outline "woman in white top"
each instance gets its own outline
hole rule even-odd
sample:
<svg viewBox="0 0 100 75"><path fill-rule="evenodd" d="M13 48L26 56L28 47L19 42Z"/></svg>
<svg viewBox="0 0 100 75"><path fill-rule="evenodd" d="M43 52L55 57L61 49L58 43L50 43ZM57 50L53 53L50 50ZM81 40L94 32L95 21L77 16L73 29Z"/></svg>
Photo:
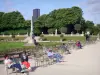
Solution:
<svg viewBox="0 0 100 75"><path fill-rule="evenodd" d="M10 60L7 54L3 57L5 58L4 63L6 67L11 68L18 68L20 72L22 70L21 65L18 63L13 63L11 59Z"/></svg>

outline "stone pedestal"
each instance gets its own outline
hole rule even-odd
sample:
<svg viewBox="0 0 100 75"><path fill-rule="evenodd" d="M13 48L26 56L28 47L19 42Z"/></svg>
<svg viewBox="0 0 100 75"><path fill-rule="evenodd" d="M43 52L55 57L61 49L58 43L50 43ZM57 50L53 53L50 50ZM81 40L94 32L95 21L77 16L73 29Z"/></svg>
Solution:
<svg viewBox="0 0 100 75"><path fill-rule="evenodd" d="M34 41L31 36L30 39L28 41L29 45L30 44L34 43Z"/></svg>

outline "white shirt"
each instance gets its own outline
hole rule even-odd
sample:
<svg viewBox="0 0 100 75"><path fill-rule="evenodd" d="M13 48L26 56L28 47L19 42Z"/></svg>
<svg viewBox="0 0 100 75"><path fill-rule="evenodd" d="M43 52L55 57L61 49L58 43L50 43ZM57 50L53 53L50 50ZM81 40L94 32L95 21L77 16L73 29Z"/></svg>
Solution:
<svg viewBox="0 0 100 75"><path fill-rule="evenodd" d="M52 52L48 52L47 55L49 56L53 56L55 54Z"/></svg>
<svg viewBox="0 0 100 75"><path fill-rule="evenodd" d="M8 59L6 59L5 58L4 63L6 67L10 67L12 64L12 60Z"/></svg>

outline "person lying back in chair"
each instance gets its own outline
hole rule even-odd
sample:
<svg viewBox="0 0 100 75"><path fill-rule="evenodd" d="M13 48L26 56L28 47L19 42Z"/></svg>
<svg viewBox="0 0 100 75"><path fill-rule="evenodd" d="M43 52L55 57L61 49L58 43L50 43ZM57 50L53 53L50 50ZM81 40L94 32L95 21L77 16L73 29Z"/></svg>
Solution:
<svg viewBox="0 0 100 75"><path fill-rule="evenodd" d="M26 61L24 61L20 63L15 63L11 60L7 54L3 57L5 58L4 63L6 68L17 68L20 72L24 73L26 71L31 71L30 63Z"/></svg>
<svg viewBox="0 0 100 75"><path fill-rule="evenodd" d="M60 62L60 61L62 58L62 56L58 53L57 52L55 53L51 50L50 49L47 53L48 57L51 58L56 58L56 62Z"/></svg>
<svg viewBox="0 0 100 75"><path fill-rule="evenodd" d="M11 60L7 54L4 56L5 60L4 58L4 63L7 69L8 68L17 68L20 72L22 70L21 65L19 63L15 63Z"/></svg>

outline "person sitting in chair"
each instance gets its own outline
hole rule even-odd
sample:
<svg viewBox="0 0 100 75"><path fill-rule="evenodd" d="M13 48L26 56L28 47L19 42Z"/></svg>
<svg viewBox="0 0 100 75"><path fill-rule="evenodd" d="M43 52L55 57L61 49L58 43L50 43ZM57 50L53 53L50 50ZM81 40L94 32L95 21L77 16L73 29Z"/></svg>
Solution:
<svg viewBox="0 0 100 75"><path fill-rule="evenodd" d="M79 41L78 42L77 40L76 45L80 50L82 47L81 42Z"/></svg>
<svg viewBox="0 0 100 75"><path fill-rule="evenodd" d="M64 42L62 45L62 47L65 51L66 52L69 54L71 54L71 53L68 49L67 44L66 46Z"/></svg>
<svg viewBox="0 0 100 75"><path fill-rule="evenodd" d="M5 60L4 58L4 63L7 69L8 68L17 68L20 72L22 70L21 65L19 63L15 63L9 58L7 54L4 56Z"/></svg>
<svg viewBox="0 0 100 75"><path fill-rule="evenodd" d="M26 51L24 51L20 57L21 58L21 62L27 61L28 63L28 54L27 56Z"/></svg>
<svg viewBox="0 0 100 75"><path fill-rule="evenodd" d="M55 58L56 60L56 62L61 62L59 61L63 58L62 57L59 53L55 53L51 50L50 49L47 53L48 57L51 58Z"/></svg>
<svg viewBox="0 0 100 75"><path fill-rule="evenodd" d="M22 66L23 64L26 68L27 69L30 71L31 71L30 63L28 61L28 54L27 56L26 52L23 52L21 56L21 60Z"/></svg>

